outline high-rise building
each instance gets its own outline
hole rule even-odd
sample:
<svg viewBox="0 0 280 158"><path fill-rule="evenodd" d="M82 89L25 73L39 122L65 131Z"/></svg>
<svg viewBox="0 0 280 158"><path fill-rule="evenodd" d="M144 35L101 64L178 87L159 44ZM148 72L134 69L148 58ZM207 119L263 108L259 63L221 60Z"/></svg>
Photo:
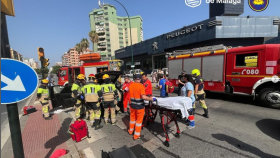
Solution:
<svg viewBox="0 0 280 158"><path fill-rule="evenodd" d="M83 60L82 62L79 57L83 54L83 52L80 52L76 51L75 46L74 48L70 48L67 52L62 55L62 65L65 66L78 66L83 64ZM86 52L84 52L84 54L91 53L93 53L93 51L89 49L87 49Z"/></svg>
<svg viewBox="0 0 280 158"><path fill-rule="evenodd" d="M89 13L90 23L92 31L97 31L99 38L99 42L93 45L94 52L99 52L103 60L106 56L108 58L115 59L115 50L126 47L126 46L130 46L130 30L128 17L123 17L117 16L116 9L113 5L107 4L102 4L104 5L99 4L100 8L98 9L93 9L93 11ZM142 19L141 16L134 16L130 18L131 26L132 44L138 43L143 41Z"/></svg>

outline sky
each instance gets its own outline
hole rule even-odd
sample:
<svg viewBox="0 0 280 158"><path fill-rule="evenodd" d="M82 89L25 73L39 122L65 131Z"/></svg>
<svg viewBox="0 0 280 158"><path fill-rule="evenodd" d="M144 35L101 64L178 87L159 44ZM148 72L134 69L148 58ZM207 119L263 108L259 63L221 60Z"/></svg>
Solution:
<svg viewBox="0 0 280 158"><path fill-rule="evenodd" d="M94 9L99 8L98 4L98 0L14 0L15 17L8 16L7 20L9 39L11 48L22 54L24 58L33 58L38 62L37 51L37 47L43 47L45 50L45 57L50 59L50 66L54 65L57 62L61 61L61 56L71 48L75 46L83 38L88 38L88 33L90 29L89 13ZM206 4L206 0L203 0L200 6L193 8L190 7L185 4L185 0L119 0L126 8L130 16L140 15L143 20L143 28L144 40L166 33L191 24L205 20L209 18L209 4ZM280 0L269 0L269 5L267 9L261 12L256 12L250 9L248 4L248 0L245 0L244 8L244 12L241 16L280 16L279 5L280 7ZM126 16L124 9L117 3L113 0L100 1L102 2L111 4L116 7L118 16ZM89 49L93 49L91 45Z"/></svg>

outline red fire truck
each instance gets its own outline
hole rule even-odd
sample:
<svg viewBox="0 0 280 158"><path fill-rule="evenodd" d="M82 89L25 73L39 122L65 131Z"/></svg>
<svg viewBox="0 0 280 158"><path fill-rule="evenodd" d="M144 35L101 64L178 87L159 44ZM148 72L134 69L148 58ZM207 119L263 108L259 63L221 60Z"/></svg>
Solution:
<svg viewBox="0 0 280 158"><path fill-rule="evenodd" d="M75 82L76 78L79 74L83 74L87 77L90 74L96 74L103 71L120 71L120 67L123 65L123 61L119 60L114 60L102 61L101 62L100 57L97 53L93 53L91 54L87 54L80 56L80 59L84 62L82 66L64 66L61 68L60 69L57 74L58 76L58 85L62 86L66 86L74 82ZM90 55L92 56L88 58L84 56L88 56ZM95 56L98 55L98 57Z"/></svg>
<svg viewBox="0 0 280 158"><path fill-rule="evenodd" d="M220 45L210 46L192 49L190 50L179 50L169 54L168 62L169 68L169 78L174 85L178 87L178 76L183 70L190 74L193 69L199 69L201 72L201 76L204 81L204 89L207 91L212 91L230 93L240 93L252 95L260 100L262 104L266 106L280 108L280 82L279 78L280 76L280 44L265 44L263 45L259 45L244 47L237 47L233 48Z"/></svg>

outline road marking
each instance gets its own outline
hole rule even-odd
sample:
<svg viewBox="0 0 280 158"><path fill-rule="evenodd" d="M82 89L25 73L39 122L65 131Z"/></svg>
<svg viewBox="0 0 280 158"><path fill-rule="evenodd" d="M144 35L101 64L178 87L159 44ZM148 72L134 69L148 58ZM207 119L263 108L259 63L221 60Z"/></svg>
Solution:
<svg viewBox="0 0 280 158"><path fill-rule="evenodd" d="M10 129L8 121L8 119L6 120L5 121L1 127L1 151L2 149L6 143L8 139L10 136ZM20 114L19 116L19 120L21 118L22 114Z"/></svg>
<svg viewBox="0 0 280 158"><path fill-rule="evenodd" d="M216 101L209 105L209 107L211 107L212 109L216 109L219 108L222 104L226 103L223 101Z"/></svg>
<svg viewBox="0 0 280 158"><path fill-rule="evenodd" d="M86 158L96 158L94 155L93 151L89 148L87 148L83 150L85 155L86 155Z"/></svg>

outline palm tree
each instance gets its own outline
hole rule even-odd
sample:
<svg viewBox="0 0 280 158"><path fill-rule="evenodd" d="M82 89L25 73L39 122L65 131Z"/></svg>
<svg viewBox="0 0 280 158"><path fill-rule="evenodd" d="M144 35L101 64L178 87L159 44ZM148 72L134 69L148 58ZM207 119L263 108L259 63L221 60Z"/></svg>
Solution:
<svg viewBox="0 0 280 158"><path fill-rule="evenodd" d="M98 33L97 35L96 31L90 31L89 34L88 33L90 39L93 44L93 51L96 52L97 52L97 44L99 40L98 37Z"/></svg>
<svg viewBox="0 0 280 158"><path fill-rule="evenodd" d="M80 43L81 48L83 52L83 55L87 49L88 49L90 44L87 38L83 38Z"/></svg>
<svg viewBox="0 0 280 158"><path fill-rule="evenodd" d="M78 53L82 52L82 48L80 43L77 43L75 47L76 51L80 52Z"/></svg>

